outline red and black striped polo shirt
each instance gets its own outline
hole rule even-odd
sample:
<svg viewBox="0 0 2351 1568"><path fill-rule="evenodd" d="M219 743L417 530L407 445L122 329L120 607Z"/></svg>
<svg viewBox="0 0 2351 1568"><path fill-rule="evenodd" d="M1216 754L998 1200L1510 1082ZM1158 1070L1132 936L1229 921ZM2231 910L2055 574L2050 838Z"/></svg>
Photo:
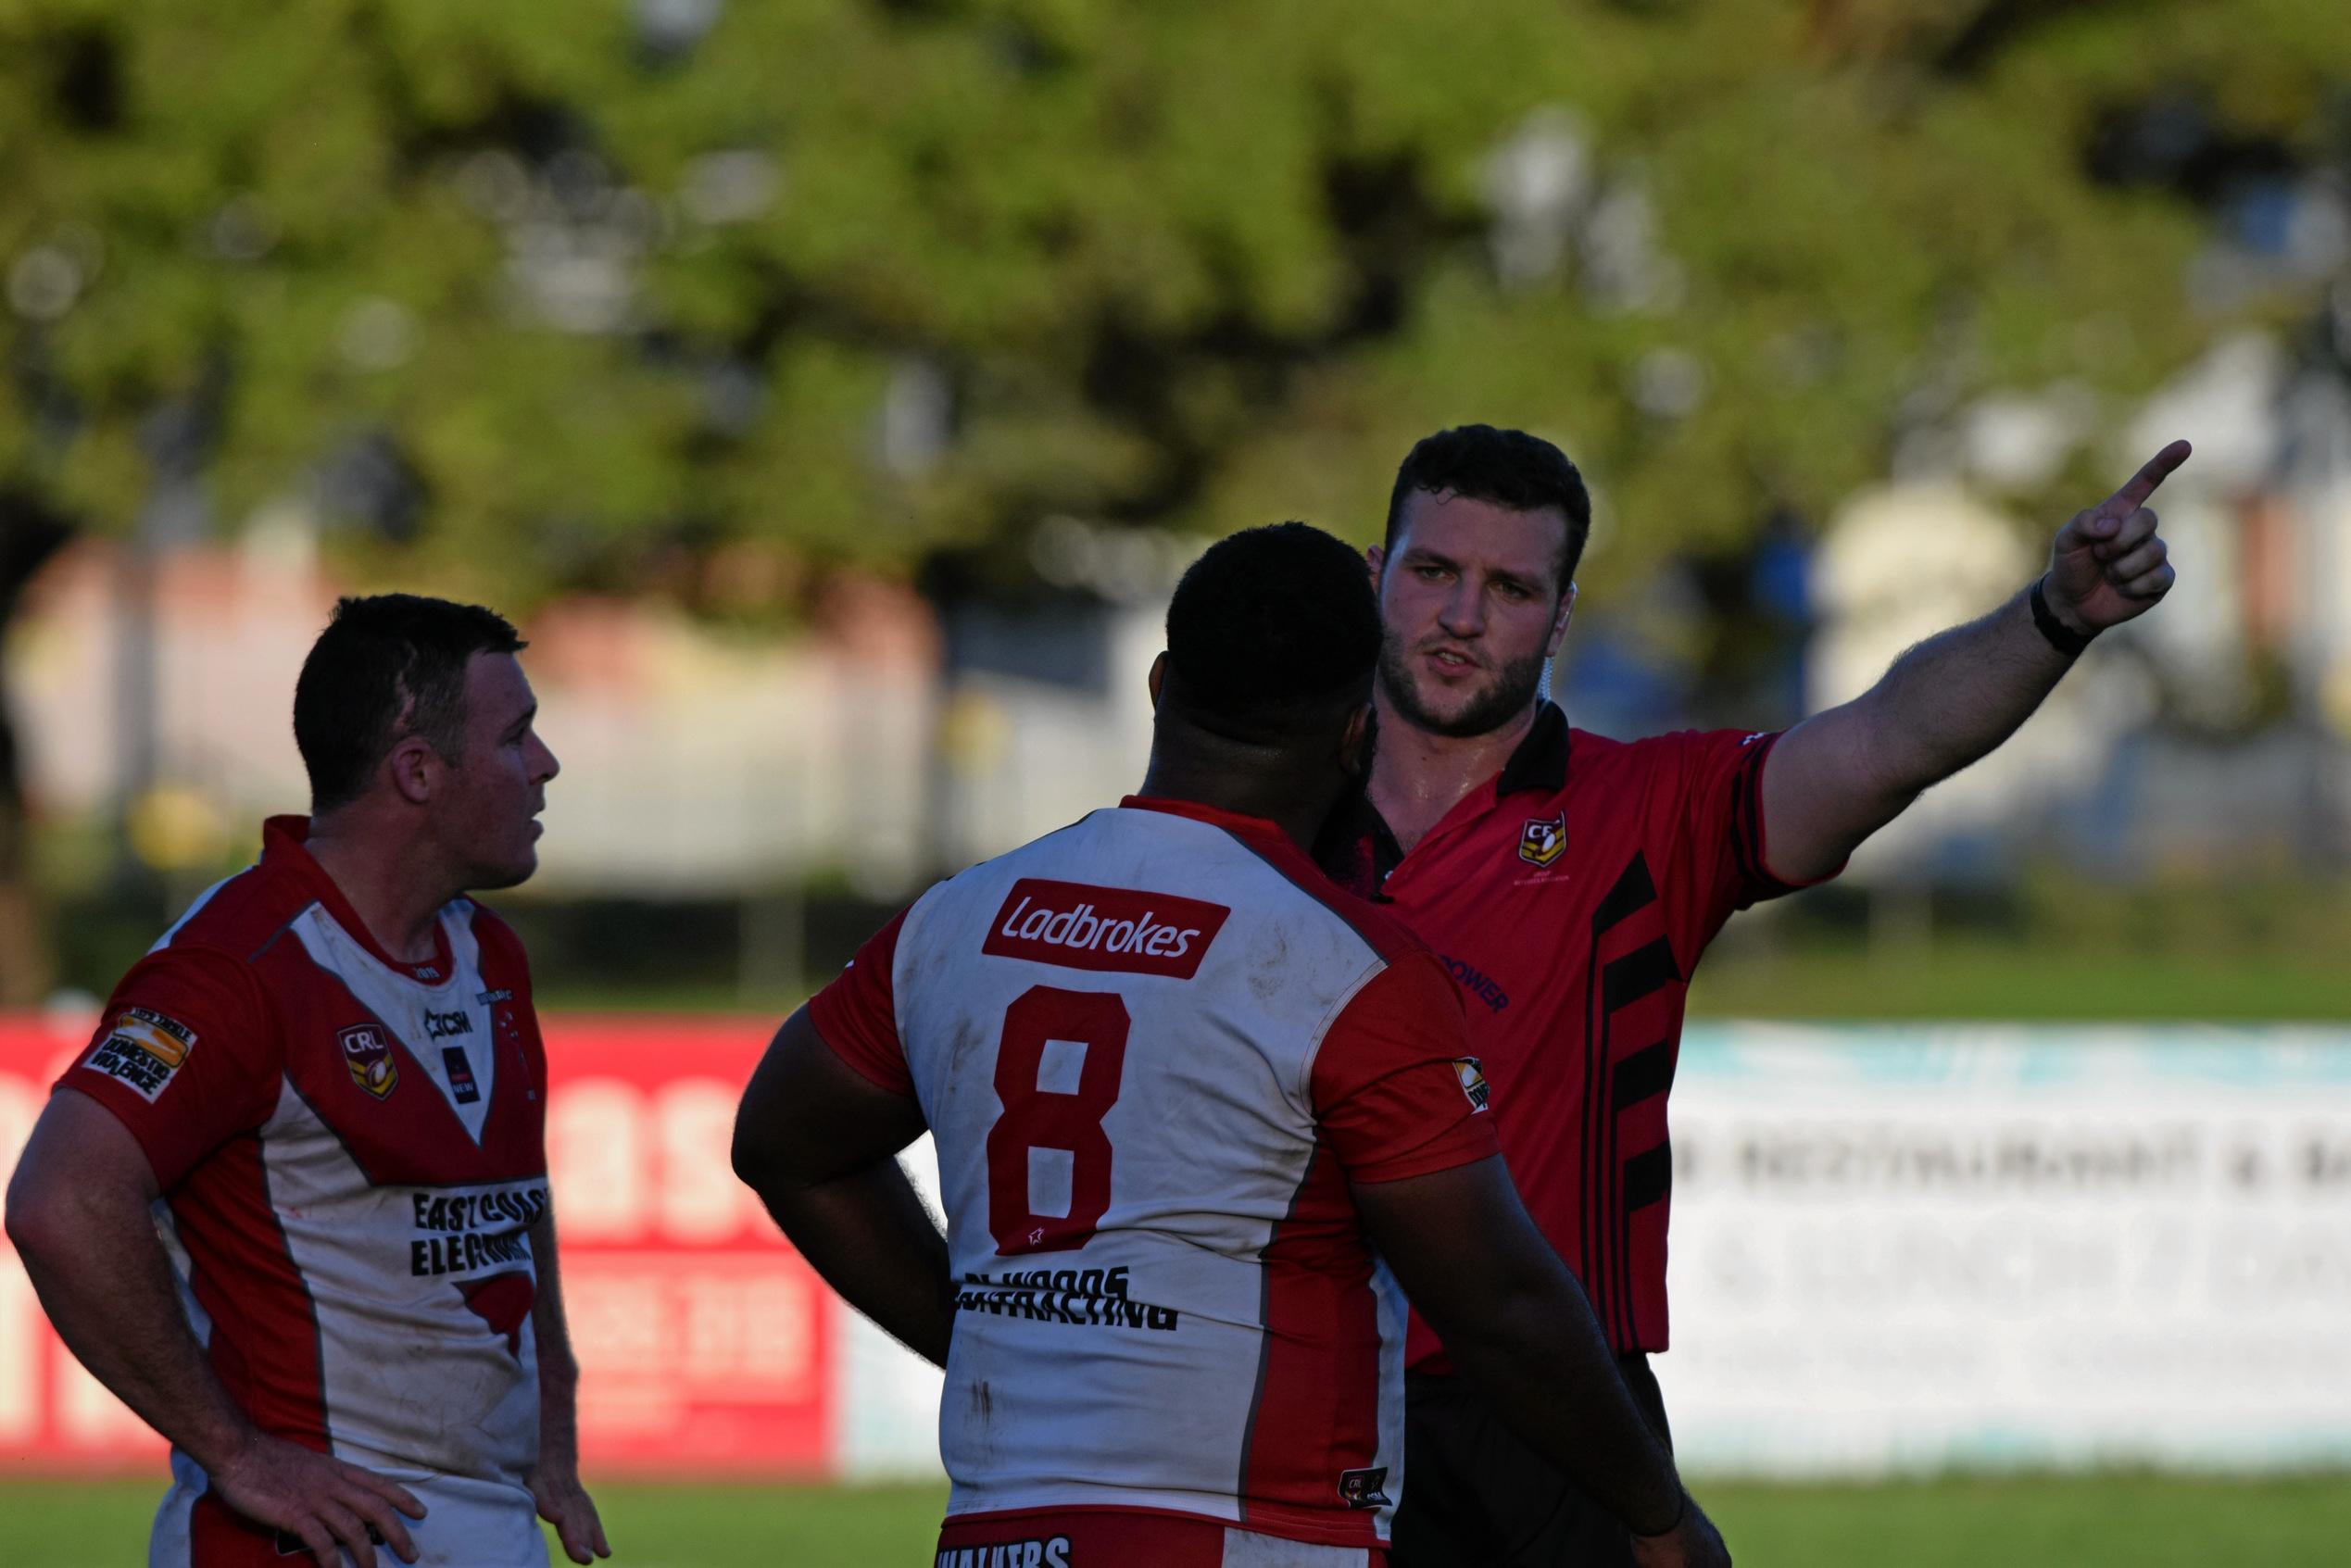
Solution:
<svg viewBox="0 0 2351 1568"><path fill-rule="evenodd" d="M1665 1349L1668 1340L1665 1279L1672 1160L1666 1118L1690 977L1701 952L1734 910L1793 889L1766 868L1759 784L1775 733L1682 732L1626 743L1574 729L1549 702L1502 771L1465 797L1406 855L1373 811L1332 832L1320 858L1340 883L1381 900L1441 957L1465 993L1471 1033L1491 1090L1498 1138L1534 1220L1584 1284L1613 1346L1620 1351ZM1435 1338L1415 1317L1408 1354L1416 1369L1443 1370Z"/></svg>

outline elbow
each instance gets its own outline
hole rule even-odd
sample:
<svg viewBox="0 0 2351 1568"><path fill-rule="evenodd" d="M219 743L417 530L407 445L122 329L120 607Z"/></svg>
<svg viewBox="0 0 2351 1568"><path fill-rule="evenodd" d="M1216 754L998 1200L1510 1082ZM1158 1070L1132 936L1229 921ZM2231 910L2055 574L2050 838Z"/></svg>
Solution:
<svg viewBox="0 0 2351 1568"><path fill-rule="evenodd" d="M57 1194L29 1169L20 1167L7 1187L5 1209L6 1236L21 1259L43 1260L57 1250L72 1227L69 1219L61 1213Z"/></svg>
<svg viewBox="0 0 2351 1568"><path fill-rule="evenodd" d="M797 1174L787 1155L787 1143L771 1124L754 1128L751 1115L738 1114L730 1148L730 1165L737 1179L766 1200L796 1185Z"/></svg>
<svg viewBox="0 0 2351 1568"><path fill-rule="evenodd" d="M730 1146L730 1165L736 1179L756 1191L763 1190L769 1177L771 1159L761 1141L748 1130L748 1117L738 1113Z"/></svg>

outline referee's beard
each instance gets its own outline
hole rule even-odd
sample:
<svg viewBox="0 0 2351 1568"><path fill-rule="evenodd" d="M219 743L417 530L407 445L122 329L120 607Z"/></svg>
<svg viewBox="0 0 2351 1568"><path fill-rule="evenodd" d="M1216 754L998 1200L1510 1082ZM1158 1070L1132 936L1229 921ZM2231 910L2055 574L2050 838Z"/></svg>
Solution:
<svg viewBox="0 0 2351 1568"><path fill-rule="evenodd" d="M1417 730L1452 738L1469 738L1491 733L1519 719L1531 706L1540 686L1546 657L1540 646L1524 658L1500 665L1484 686L1472 692L1462 708L1451 716L1439 713L1422 699L1410 660L1413 652L1399 635L1384 636L1377 672L1380 689L1396 713Z"/></svg>

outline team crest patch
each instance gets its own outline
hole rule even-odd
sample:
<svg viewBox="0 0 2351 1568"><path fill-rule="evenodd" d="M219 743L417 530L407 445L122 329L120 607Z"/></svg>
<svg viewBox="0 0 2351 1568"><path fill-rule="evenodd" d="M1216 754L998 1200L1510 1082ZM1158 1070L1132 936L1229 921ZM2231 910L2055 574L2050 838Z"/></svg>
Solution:
<svg viewBox="0 0 2351 1568"><path fill-rule="evenodd" d="M1461 1058L1452 1061L1463 1090L1474 1112L1484 1112L1488 1108L1490 1096L1490 1085L1482 1072L1482 1061L1476 1058Z"/></svg>
<svg viewBox="0 0 2351 1568"><path fill-rule="evenodd" d="M1339 1477L1338 1491L1342 1501L1349 1509L1366 1509L1391 1506L1391 1500L1383 1490L1389 1471L1386 1466L1346 1471Z"/></svg>
<svg viewBox="0 0 2351 1568"><path fill-rule="evenodd" d="M361 1024L341 1030L339 1038L352 1079L359 1087L379 1099L386 1098L397 1085L398 1073L385 1032L376 1024Z"/></svg>
<svg viewBox="0 0 2351 1568"><path fill-rule="evenodd" d="M123 1082L152 1104L185 1060L196 1041L195 1034L179 1022L148 1009L127 1006L114 1022L106 1037L95 1047L83 1065Z"/></svg>
<svg viewBox="0 0 2351 1568"><path fill-rule="evenodd" d="M1517 849L1518 858L1536 867L1548 867L1558 859L1565 849L1566 838L1564 812L1550 819L1530 819L1524 823Z"/></svg>

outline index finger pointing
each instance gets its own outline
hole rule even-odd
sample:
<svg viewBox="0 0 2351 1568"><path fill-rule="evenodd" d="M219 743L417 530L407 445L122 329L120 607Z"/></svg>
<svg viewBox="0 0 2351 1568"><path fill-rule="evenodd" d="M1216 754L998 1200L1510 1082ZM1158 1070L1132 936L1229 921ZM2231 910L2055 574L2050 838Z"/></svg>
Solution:
<svg viewBox="0 0 2351 1568"><path fill-rule="evenodd" d="M2168 476L2183 464L2194 451L2191 444L2183 439L2169 443L2151 458L2109 498L2108 507L2120 503L2122 512L2126 515L2143 506Z"/></svg>

